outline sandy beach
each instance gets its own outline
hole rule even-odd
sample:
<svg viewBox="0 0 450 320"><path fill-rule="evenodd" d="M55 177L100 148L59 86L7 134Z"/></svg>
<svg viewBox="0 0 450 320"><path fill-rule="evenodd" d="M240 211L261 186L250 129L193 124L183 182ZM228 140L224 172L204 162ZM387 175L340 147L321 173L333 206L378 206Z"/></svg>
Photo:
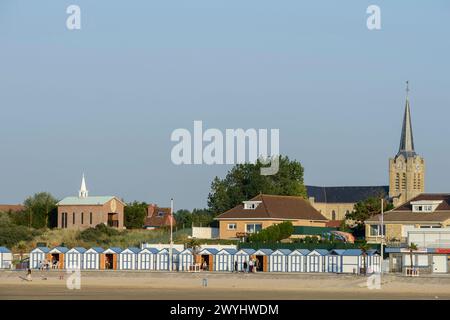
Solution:
<svg viewBox="0 0 450 320"><path fill-rule="evenodd" d="M369 289L367 285L368 277L351 275L319 274L273 274L191 273L131 272L118 271L111 272L103 271L81 272L81 289L69 290L66 284L68 274L59 271L33 272L32 281L24 281L25 273L14 271L1 271L0 276L0 300L21 299L65 299L69 300L82 299L119 299L158 300L174 299L181 300L212 300L221 299L246 300L255 299L259 300L278 299L282 300L297 299L431 299L450 299L450 277L445 275L441 276L424 276L417 278L409 278L399 275L386 275L382 277L380 289ZM205 287L204 279L208 279Z"/></svg>

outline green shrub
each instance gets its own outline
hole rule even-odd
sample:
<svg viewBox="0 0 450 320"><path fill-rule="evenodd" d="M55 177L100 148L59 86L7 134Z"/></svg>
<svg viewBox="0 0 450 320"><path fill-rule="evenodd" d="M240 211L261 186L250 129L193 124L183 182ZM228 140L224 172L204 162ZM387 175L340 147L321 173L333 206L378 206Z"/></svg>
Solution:
<svg viewBox="0 0 450 320"><path fill-rule="evenodd" d="M30 241L36 236L40 235L41 231L33 229L28 228L24 226L18 226L12 224L8 225L0 225L0 246L5 246L10 248L16 245L22 241Z"/></svg>
<svg viewBox="0 0 450 320"><path fill-rule="evenodd" d="M290 221L286 221L279 224L276 224L264 229L257 233L253 234L249 237L249 241L255 241L259 242L270 241L279 241L290 237L294 231L294 227Z"/></svg>

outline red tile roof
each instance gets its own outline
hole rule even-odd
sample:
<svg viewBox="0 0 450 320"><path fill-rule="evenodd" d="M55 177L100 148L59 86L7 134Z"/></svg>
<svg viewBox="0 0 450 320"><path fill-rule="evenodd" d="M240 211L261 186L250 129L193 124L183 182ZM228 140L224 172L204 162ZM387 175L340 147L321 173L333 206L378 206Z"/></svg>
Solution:
<svg viewBox="0 0 450 320"><path fill-rule="evenodd" d="M303 220L326 221L328 220L311 205L308 201L301 197L295 196L286 196L270 195L260 194L249 201L259 201L263 202L254 209L245 209L243 204L238 205L217 217L216 220L227 219L264 219L287 220Z"/></svg>
<svg viewBox="0 0 450 320"><path fill-rule="evenodd" d="M170 208L160 208L154 205L149 205L148 210L147 216L144 223L144 227L163 227L170 226L171 210ZM172 217L172 225L174 226L176 225L176 221L174 217Z"/></svg>
<svg viewBox="0 0 450 320"><path fill-rule="evenodd" d="M25 206L21 205L4 205L0 204L0 212L17 212L25 210Z"/></svg>

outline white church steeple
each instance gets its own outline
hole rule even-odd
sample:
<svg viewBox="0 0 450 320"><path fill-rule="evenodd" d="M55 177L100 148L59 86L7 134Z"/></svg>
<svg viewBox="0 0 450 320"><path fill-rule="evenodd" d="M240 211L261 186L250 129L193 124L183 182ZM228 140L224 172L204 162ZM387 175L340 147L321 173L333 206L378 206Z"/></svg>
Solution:
<svg viewBox="0 0 450 320"><path fill-rule="evenodd" d="M83 173L81 185L79 192L79 198L87 198L88 196L88 189L87 191L85 180L84 173Z"/></svg>

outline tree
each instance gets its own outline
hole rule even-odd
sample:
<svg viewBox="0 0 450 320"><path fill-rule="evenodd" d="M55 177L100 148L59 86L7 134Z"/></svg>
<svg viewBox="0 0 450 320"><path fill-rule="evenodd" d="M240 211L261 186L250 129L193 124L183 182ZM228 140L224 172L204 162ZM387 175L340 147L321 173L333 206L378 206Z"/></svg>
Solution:
<svg viewBox="0 0 450 320"><path fill-rule="evenodd" d="M20 261L24 260L23 259L23 255L26 251L27 250L27 246L25 242L23 241L21 241L18 243L16 248L19 253L20 257Z"/></svg>
<svg viewBox="0 0 450 320"><path fill-rule="evenodd" d="M414 269L413 258L413 251L417 251L418 249L417 245L416 244L411 242L408 247L407 249L409 250L410 255L411 269L411 273ZM412 276L412 273L411 274Z"/></svg>
<svg viewBox="0 0 450 320"><path fill-rule="evenodd" d="M148 205L144 202L139 202L135 201L127 204L124 209L124 224L127 229L138 229L143 228L144 223L147 212Z"/></svg>
<svg viewBox="0 0 450 320"><path fill-rule="evenodd" d="M363 262L364 274L367 274L367 253L370 248L366 242L363 242L359 247L359 248L362 252L363 258Z"/></svg>
<svg viewBox="0 0 450 320"><path fill-rule="evenodd" d="M275 195L285 195L307 197L306 190L303 179L304 169L298 161L292 161L287 157L280 157L279 166L279 170L277 174L267 176L261 175L260 169L265 166L258 160L256 164L240 164L236 165L229 171L224 179L215 177L211 185L211 190L208 196L208 208L215 216L224 212L234 207L243 201L251 199L261 193Z"/></svg>
<svg viewBox="0 0 450 320"><path fill-rule="evenodd" d="M249 240L251 241L260 242L269 241L271 242L278 241L289 238L293 234L294 228L290 221L286 221L279 224L275 224L266 228L262 230L257 233L250 235Z"/></svg>
<svg viewBox="0 0 450 320"><path fill-rule="evenodd" d="M385 197L385 194L381 194L377 197L371 197L364 200L356 203L352 212L346 214L345 219L353 221L355 225L352 230L354 235L357 237L364 236L365 234L365 226L364 222L368 219L376 215L381 213L381 199ZM388 201L384 201L384 212L388 211L394 208L392 204Z"/></svg>
<svg viewBox="0 0 450 320"><path fill-rule="evenodd" d="M190 238L185 244L185 247L192 250L194 266L196 263L197 259L197 255L199 251L200 247L200 241L194 238Z"/></svg>
<svg viewBox="0 0 450 320"><path fill-rule="evenodd" d="M41 192L27 198L24 202L25 210L29 217L29 226L36 228L42 228L49 227L49 217L53 211L55 212L58 200L51 195L50 193L46 192Z"/></svg>
<svg viewBox="0 0 450 320"><path fill-rule="evenodd" d="M210 225L213 221L213 216L209 210L205 209L193 209L191 213L189 210L184 209L180 209L175 213L175 217L177 221L177 225L180 226L180 225L189 228L193 225L196 226L201 226L205 227Z"/></svg>

